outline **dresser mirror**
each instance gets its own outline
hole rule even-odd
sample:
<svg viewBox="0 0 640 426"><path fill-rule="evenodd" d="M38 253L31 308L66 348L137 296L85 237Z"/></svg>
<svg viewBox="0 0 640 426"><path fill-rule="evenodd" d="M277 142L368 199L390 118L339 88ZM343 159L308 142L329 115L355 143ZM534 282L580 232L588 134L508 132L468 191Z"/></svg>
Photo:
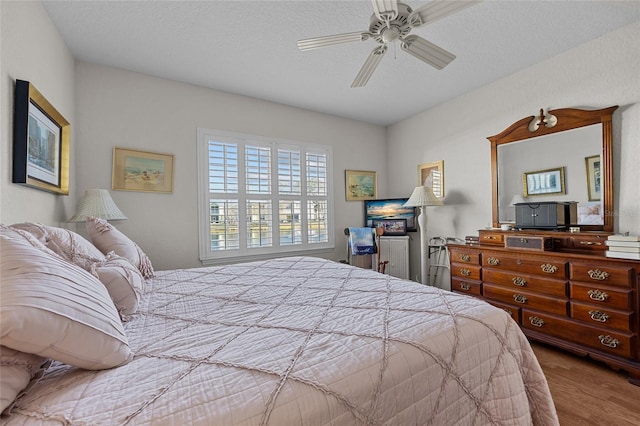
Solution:
<svg viewBox="0 0 640 426"><path fill-rule="evenodd" d="M514 123L499 134L488 137L491 144L492 178L492 226L497 227L504 223L513 223L515 218L515 202L577 202L576 225L583 231L600 231L613 232L613 198L612 115L617 106L598 110L560 109L545 112L541 109L538 116L526 117Z"/></svg>

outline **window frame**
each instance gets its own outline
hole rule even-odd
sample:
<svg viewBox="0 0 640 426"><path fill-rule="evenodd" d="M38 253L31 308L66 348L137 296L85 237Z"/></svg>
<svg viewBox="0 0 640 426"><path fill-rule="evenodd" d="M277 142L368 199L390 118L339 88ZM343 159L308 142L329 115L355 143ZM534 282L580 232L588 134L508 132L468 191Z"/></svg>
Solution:
<svg viewBox="0 0 640 426"><path fill-rule="evenodd" d="M333 181L333 151L330 145L315 144L212 129L197 128L198 222L199 258L203 265L225 263L232 261L246 261L277 257L299 255L310 255L329 252L335 249L335 231ZM210 199L237 200L239 208L238 217L238 229L242 230L247 226L246 207L247 200L264 199L270 200L272 206L271 213L272 245L268 247L249 247L246 232L239 231L240 245L239 249L211 250L210 215ZM209 186L209 143L213 141L238 145L238 193L211 193ZM251 193L247 191L245 179L246 175L245 150L246 145L260 147L267 146L271 148L271 194L267 195ZM294 195L288 193L278 194L278 149L300 151L301 163L301 195ZM300 201L301 205L302 232L303 236L301 244L280 244L279 204L283 201ZM315 200L327 201L327 242L308 242L308 229L307 202ZM326 155L326 196L308 195L307 190L307 156L310 153Z"/></svg>

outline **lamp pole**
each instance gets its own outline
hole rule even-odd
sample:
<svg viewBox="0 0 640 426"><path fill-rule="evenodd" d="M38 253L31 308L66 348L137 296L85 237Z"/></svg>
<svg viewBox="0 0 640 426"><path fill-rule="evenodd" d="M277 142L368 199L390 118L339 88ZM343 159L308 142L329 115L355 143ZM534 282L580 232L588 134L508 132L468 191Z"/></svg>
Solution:
<svg viewBox="0 0 640 426"><path fill-rule="evenodd" d="M428 282L427 278L428 274L427 251L427 237L426 226L427 224L426 205L422 205L424 206L420 206L420 213L417 219L420 230L420 245L421 267L421 283L426 285Z"/></svg>

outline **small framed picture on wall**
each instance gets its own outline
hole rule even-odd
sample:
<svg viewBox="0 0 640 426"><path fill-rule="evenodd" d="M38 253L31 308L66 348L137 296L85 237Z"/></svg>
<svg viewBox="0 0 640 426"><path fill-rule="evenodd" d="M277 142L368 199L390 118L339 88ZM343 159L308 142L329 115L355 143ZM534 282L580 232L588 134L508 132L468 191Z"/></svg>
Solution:
<svg viewBox="0 0 640 426"><path fill-rule="evenodd" d="M444 189L444 160L420 164L418 167L419 185L431 187L435 196L439 198L443 198L445 194Z"/></svg>

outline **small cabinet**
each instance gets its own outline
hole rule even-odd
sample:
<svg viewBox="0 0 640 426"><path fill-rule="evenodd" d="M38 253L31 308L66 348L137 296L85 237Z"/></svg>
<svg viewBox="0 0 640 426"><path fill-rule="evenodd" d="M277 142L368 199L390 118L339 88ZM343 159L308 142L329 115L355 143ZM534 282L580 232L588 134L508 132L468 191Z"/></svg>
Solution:
<svg viewBox="0 0 640 426"><path fill-rule="evenodd" d="M389 261L385 269L385 273L392 276L405 279L409 279L409 236L382 236L380 239L380 261ZM372 269L377 270L377 263L374 259Z"/></svg>

